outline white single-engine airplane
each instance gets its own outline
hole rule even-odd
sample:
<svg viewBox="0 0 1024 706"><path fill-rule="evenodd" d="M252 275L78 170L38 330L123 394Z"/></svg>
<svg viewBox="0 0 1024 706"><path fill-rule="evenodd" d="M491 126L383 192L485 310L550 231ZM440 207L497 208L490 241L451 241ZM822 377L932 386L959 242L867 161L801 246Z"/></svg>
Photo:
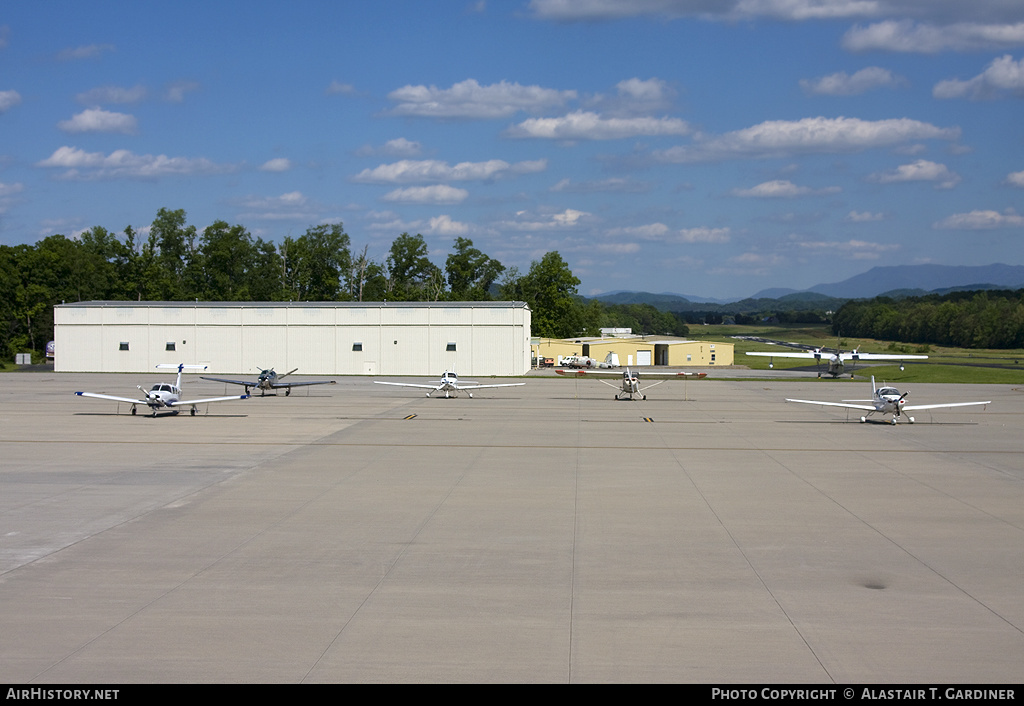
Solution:
<svg viewBox="0 0 1024 706"><path fill-rule="evenodd" d="M563 376L582 377L586 376L595 377L617 377L621 379L620 385L614 385L604 380L598 381L620 391L615 394L615 400L625 399L625 395L629 395L629 399L633 401L634 395L639 395L643 401L647 399L643 391L666 381L661 379L641 389L639 379L641 374L637 371L632 371L628 368L621 373L586 370L575 370L555 369L556 373ZM649 376L669 378L687 378L691 377L702 378L706 377L706 373L679 372L671 373L650 373L644 372L644 376Z"/></svg>
<svg viewBox="0 0 1024 706"><path fill-rule="evenodd" d="M872 376L873 399L869 400L846 400L842 402L829 402L793 399L785 399L789 402L839 407L852 409L865 410L867 414L859 418L862 423L867 421L867 417L874 413L887 414L892 414L891 424L895 425L903 412L932 409L984 405L989 405L990 401L948 403L924 405L905 405L905 398L909 395L909 391L901 394L897 388L889 386L876 387L874 376ZM908 416L909 423L914 423L914 417ZM866 402L871 404L854 404L859 402Z"/></svg>
<svg viewBox="0 0 1024 706"><path fill-rule="evenodd" d="M157 383L147 392L141 385L137 386L146 398L141 400L109 395L78 391L74 394L79 396L110 400L131 404L131 414L136 415L138 405L148 405L152 411L152 416L156 416L158 411L167 410L175 414L179 412L178 407L191 407L190 413L193 417L197 412L197 405L207 403L243 399L248 399L250 395L211 398L192 400L181 400L181 378L183 369L199 369L204 370L207 366L178 364L180 365L162 364L155 367L163 369L172 369L177 368L178 372L176 383Z"/></svg>
<svg viewBox="0 0 1024 706"><path fill-rule="evenodd" d="M836 349L834 353L821 347L807 351L801 352L747 352L746 355L753 356L765 356L770 357L812 359L819 365L823 359L828 363L828 369L824 372L836 378L843 374L846 362L851 360L850 371L855 367L856 362L863 360L900 360L900 370L903 370L903 360L920 360L927 359L928 355L905 355L862 353L857 349L847 352ZM769 361L769 369L774 367L773 359ZM822 377L822 372L818 371L818 377ZM853 378L853 373L851 372L849 377Z"/></svg>
<svg viewBox="0 0 1024 706"><path fill-rule="evenodd" d="M201 376L202 379L231 384L241 385L245 387L245 393L249 393L250 388L260 390L263 397L268 390L274 390L282 388L286 390L285 395L289 397L292 387L328 384L335 384L334 380L294 382L280 382L283 378L296 372L297 368L283 374L278 374L272 369L262 369L258 376L256 381L248 381Z"/></svg>
<svg viewBox="0 0 1024 706"><path fill-rule="evenodd" d="M481 384L470 381L459 381L456 372L445 371L438 384L423 384L388 382L375 380L374 383L404 387L412 387L428 389L426 396L430 397L432 392L444 392L445 399L456 395L461 391L466 391L469 397L473 397L472 391L479 389L518 386L522 386L527 383Z"/></svg>

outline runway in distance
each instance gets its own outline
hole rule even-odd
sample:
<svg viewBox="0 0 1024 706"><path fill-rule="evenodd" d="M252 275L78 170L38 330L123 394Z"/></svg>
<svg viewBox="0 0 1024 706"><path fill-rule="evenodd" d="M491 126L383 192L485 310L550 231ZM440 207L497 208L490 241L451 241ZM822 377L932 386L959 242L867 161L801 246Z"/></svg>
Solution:
<svg viewBox="0 0 1024 706"><path fill-rule="evenodd" d="M380 384L404 387L411 387L429 389L425 396L430 397L433 392L444 392L445 398L458 396L458 392L465 391L472 399L472 391L487 388L522 386L527 383L481 384L470 381L464 381L460 382L456 373L446 370L438 383L432 384L400 383L374 380L374 384Z"/></svg>
<svg viewBox="0 0 1024 706"><path fill-rule="evenodd" d="M853 370L857 362L864 360L871 361L892 360L900 360L900 370L903 370L903 360L922 360L927 359L928 355L886 354L860 353L858 347L845 353L841 349L813 348L802 352L747 352L746 355L753 356L808 359L815 360L818 365L824 360L828 366L824 373L837 378L845 372L847 362L851 363L849 367L851 379ZM770 359L769 368L774 368L774 362ZM823 372L819 369L818 378L822 376ZM781 342L780 345L790 345Z"/></svg>
<svg viewBox="0 0 1024 706"><path fill-rule="evenodd" d="M639 395L643 401L648 398L642 392L667 380L663 379L641 388L639 371L632 371L628 368L621 373L587 370L575 370L555 369L556 374L564 376L577 377L620 377L620 385L616 385L600 379L598 381L620 391L615 394L615 400L623 400L627 394L630 400L634 400L634 395ZM644 377L681 378L687 378L691 377L700 378L706 377L706 373L679 372L671 373L650 373L645 372Z"/></svg>
<svg viewBox="0 0 1024 706"><path fill-rule="evenodd" d="M903 412L919 410L986 405L991 404L991 401L946 403L922 405L905 405L905 398L909 395L909 391L902 394L894 387L884 385L880 388L876 387L874 375L872 378L873 396L871 400L845 400L841 402L830 402L794 399L785 399L789 402L846 408L867 411L860 419L862 423L867 422L867 417L876 413L883 414L892 414L891 424L896 425ZM915 418L908 415L908 421L914 424Z"/></svg>
<svg viewBox="0 0 1024 706"><path fill-rule="evenodd" d="M141 385L137 386L146 398L141 400L102 394L78 391L74 393L79 396L116 401L131 404L131 415L137 414L137 405L146 405L151 409L153 417L157 416L157 411L168 411L177 415L179 407L190 407L190 415L195 416L197 412L197 405L216 402L244 399L248 399L250 395L233 396L188 400L181 400L181 377L184 369L194 369L205 370L207 366L178 364L180 365L163 364L155 366L159 369L172 369L177 368L178 372L175 384L165 383L157 383L147 392Z"/></svg>
<svg viewBox="0 0 1024 706"><path fill-rule="evenodd" d="M247 395L250 389L259 389L262 397L269 390L285 389L285 396L290 396L291 388L296 387L329 384L336 384L334 380L291 382L280 382L287 376L295 373L298 369L294 369L284 374L278 374L272 369L262 369L258 376L256 381L248 381L201 376L202 379L244 386Z"/></svg>

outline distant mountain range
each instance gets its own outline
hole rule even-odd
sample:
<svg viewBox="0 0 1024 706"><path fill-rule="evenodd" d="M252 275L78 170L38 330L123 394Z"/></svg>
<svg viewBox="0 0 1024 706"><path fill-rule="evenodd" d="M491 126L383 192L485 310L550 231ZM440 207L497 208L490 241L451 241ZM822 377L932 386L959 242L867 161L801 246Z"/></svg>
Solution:
<svg viewBox="0 0 1024 706"><path fill-rule="evenodd" d="M723 300L691 295L619 291L598 295L594 298L607 303L617 304L648 303L661 310L682 311L712 308L731 304L748 306L752 309L762 308L772 302L794 305L794 308L827 307L847 299L872 298L883 294L896 298L961 290L992 289L1024 289L1024 266L997 264L985 266L949 266L929 265L880 266L840 282L819 284L805 290L774 288L762 290L748 298Z"/></svg>

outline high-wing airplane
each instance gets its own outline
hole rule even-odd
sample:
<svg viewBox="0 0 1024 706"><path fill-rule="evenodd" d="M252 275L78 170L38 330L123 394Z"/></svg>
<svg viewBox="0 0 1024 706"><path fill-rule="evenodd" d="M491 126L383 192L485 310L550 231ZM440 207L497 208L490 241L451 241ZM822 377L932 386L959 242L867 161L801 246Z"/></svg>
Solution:
<svg viewBox="0 0 1024 706"><path fill-rule="evenodd" d="M575 370L555 369L556 373L563 376L582 377L586 376L595 377L613 377L620 378L620 385L614 385L602 379L598 381L620 391L615 394L615 400L623 400L628 393L630 401L634 399L634 395L640 395L641 399L646 400L646 396L643 391L666 381L660 380L644 387L640 388L640 372L632 371L628 368L623 373L588 370ZM694 377L699 378L706 378L706 373L679 372L671 373L650 373L644 372L645 377L682 378Z"/></svg>
<svg viewBox="0 0 1024 706"><path fill-rule="evenodd" d="M79 396L110 400L131 404L131 414L136 415L138 405L146 405L152 410L152 416L156 416L158 411L169 411L177 415L179 407L190 407L190 413L193 417L197 412L197 405L207 403L243 399L248 399L250 395L209 398L193 400L181 400L181 378L183 369L205 369L206 366L180 364L178 365L160 364L157 368L179 370L175 384L163 383L157 383L147 392L141 385L137 386L146 399L141 400L109 395L79 391L74 394Z"/></svg>
<svg viewBox="0 0 1024 706"><path fill-rule="evenodd" d="M801 352L747 352L746 355L753 356L765 356L770 357L812 359L819 365L823 360L827 362L828 368L824 373L836 378L844 373L846 363L851 362L849 369L852 371L857 362L863 360L899 360L901 371L903 367L903 360L920 360L927 359L928 355L885 354L861 353L856 349L845 353L840 349L833 350L821 348ZM769 369L774 367L773 359L769 361ZM822 377L822 371L818 371L818 377ZM853 378L853 372L849 375Z"/></svg>
<svg viewBox="0 0 1024 706"><path fill-rule="evenodd" d="M432 392L443 392L446 398L457 396L459 391L466 391L469 397L473 397L472 391L487 388L518 386L523 386L527 383L481 384L470 381L459 381L456 373L449 371L445 371L439 382L435 384L423 384L388 382L375 380L374 383L404 387L412 387L428 389L426 396L430 397Z"/></svg>
<svg viewBox="0 0 1024 706"><path fill-rule="evenodd" d="M262 369L255 381L236 380L201 376L203 379L230 384L243 385L248 395L250 388L260 390L263 397L268 390L285 389L285 395L289 397L292 387L328 384L335 384L335 380L292 382L280 382L283 378L296 372L297 368L283 374L278 374L272 369Z"/></svg>
<svg viewBox="0 0 1024 706"><path fill-rule="evenodd" d="M964 402L921 405L905 405L905 399L910 392L901 393L894 387L888 386L876 387L874 376L872 376L873 399L869 400L847 400L840 402L829 402L793 399L785 399L790 402L863 410L867 413L859 418L861 422L866 422L868 416L876 413L883 414L892 414L891 424L895 425L900 418L903 412L932 409L984 405L988 405L992 401ZM908 416L908 422L914 423L914 417Z"/></svg>

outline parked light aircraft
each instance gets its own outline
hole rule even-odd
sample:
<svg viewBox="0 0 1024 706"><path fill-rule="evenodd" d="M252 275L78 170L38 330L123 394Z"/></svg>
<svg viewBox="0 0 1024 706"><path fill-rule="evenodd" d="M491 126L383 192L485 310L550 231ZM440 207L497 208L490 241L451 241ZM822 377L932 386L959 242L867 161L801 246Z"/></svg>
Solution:
<svg viewBox="0 0 1024 706"><path fill-rule="evenodd" d="M619 377L621 387L603 380L598 381L620 391L615 394L615 400L625 399L625 395L629 394L629 399L633 401L634 395L640 395L642 400L646 400L646 396L643 391L666 381L661 379L641 389L639 379L641 374L637 371L632 371L628 368L621 373L586 370L575 370L555 369L558 375L580 377L588 376L597 377ZM706 377L706 373L679 372L671 373L650 373L644 372L645 376L672 378L686 378L691 377L702 378Z"/></svg>
<svg viewBox="0 0 1024 706"><path fill-rule="evenodd" d="M984 405L988 405L992 401L964 402L921 405L905 405L905 398L909 395L909 391L901 394L897 388L889 386L876 387L874 375L872 378L873 398L869 400L845 400L841 402L829 402L793 399L786 399L787 402L791 402L865 410L867 414L859 418L862 423L867 421L867 417L875 413L886 414L892 414L891 424L895 425L900 418L902 413L914 410L919 410ZM908 415L908 421L914 424L915 418Z"/></svg>
<svg viewBox="0 0 1024 706"><path fill-rule="evenodd" d="M285 389L285 395L289 397L292 387L328 384L335 384L334 380L294 382L280 382L283 378L296 372L297 368L283 374L278 375L272 367L271 369L262 369L255 381L247 381L200 376L204 379L229 384L243 385L248 395L250 388L260 390L263 397L268 390Z"/></svg>
<svg viewBox="0 0 1024 706"><path fill-rule="evenodd" d="M481 384L470 381L459 381L456 373L449 371L445 371L439 382L435 384L422 384L379 381L375 380L374 383L404 387L412 387L428 389L426 396L430 397L432 392L443 392L446 398L457 395L461 391L466 391L469 397L473 397L472 390L491 388L517 386L525 385L525 383Z"/></svg>
<svg viewBox="0 0 1024 706"><path fill-rule="evenodd" d="M824 360L828 363L828 368L825 373L835 378L843 374L846 362L851 362L849 367L851 372L859 360L900 360L900 370L904 368L902 360L920 360L927 359L928 355L905 355L862 353L857 349L847 352L837 349L833 352L828 349L816 348L802 352L747 352L746 355L753 356L765 356L769 357L813 359L818 365ZM769 368L774 368L774 362L770 359ZM818 371L818 377L822 377L822 371ZM852 371L849 377L853 377Z"/></svg>
<svg viewBox="0 0 1024 706"><path fill-rule="evenodd" d="M131 414L136 415L138 405L147 405L152 411L152 416L156 416L158 411L167 410L175 414L179 412L178 407L191 407L190 413L193 417L197 412L197 405L207 403L243 399L247 399L251 395L232 396L190 400L181 400L181 378L183 369L197 369L204 370L206 366L180 364L178 365L162 364L155 367L162 369L172 369L177 368L178 372L175 384L163 383L157 383L147 392L141 385L137 386L146 398L141 400L109 395L79 391L74 394L79 396L110 400L131 404Z"/></svg>

